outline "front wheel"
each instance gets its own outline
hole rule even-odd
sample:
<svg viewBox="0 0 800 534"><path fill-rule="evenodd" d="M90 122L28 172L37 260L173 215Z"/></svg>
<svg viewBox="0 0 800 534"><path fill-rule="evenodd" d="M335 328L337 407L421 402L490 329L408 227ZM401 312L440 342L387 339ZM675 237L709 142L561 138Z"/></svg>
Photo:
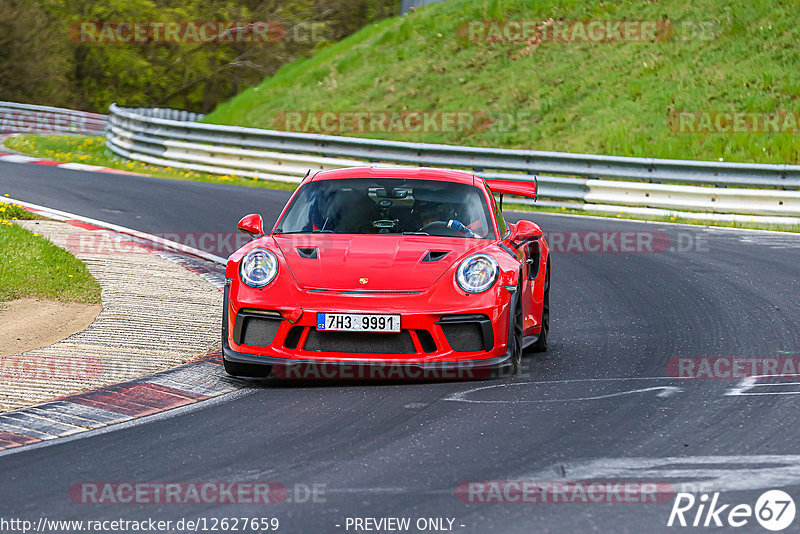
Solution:
<svg viewBox="0 0 800 534"><path fill-rule="evenodd" d="M500 367L496 369L495 376L500 377L512 376L516 375L521 365L523 349L522 339L523 333L523 315L521 295L521 285L518 285L513 297L513 320L509 326L509 332L508 347L509 357Z"/></svg>
<svg viewBox="0 0 800 534"><path fill-rule="evenodd" d="M550 299L549 295L550 287L550 267L548 262L546 270L544 285L544 291L542 304L541 329L539 337L535 343L531 347L531 352L543 352L547 350L548 346L548 341L550 318Z"/></svg>

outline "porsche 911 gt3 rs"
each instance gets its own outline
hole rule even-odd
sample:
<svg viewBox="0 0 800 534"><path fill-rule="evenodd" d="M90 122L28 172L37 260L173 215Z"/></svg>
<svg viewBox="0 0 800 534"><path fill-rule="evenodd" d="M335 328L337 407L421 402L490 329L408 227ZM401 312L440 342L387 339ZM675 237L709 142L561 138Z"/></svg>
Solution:
<svg viewBox="0 0 800 534"><path fill-rule="evenodd" d="M351 371L329 376L397 378L401 375L355 373L351 370L391 366L404 370L402 376L422 378L449 369L468 369L473 378L477 369L514 375L519 367L523 350L546 351L548 341L550 260L548 247L539 226L525 219L515 224L506 223L494 195L513 194L536 198L535 183L527 181L487 180L470 173L449 170L368 167L322 171L306 177L290 199L271 231L265 234L262 217L254 213L240 220L238 227L254 239L232 255L227 262L223 318L223 361L228 374L248 377L287 376L285 369L298 365Z"/></svg>

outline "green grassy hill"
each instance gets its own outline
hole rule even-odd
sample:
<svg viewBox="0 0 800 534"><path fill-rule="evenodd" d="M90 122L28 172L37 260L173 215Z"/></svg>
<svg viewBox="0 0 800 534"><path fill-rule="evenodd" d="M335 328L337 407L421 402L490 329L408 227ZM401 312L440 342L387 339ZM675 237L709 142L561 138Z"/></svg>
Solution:
<svg viewBox="0 0 800 534"><path fill-rule="evenodd" d="M800 10L797 2L714 0L627 0L616 2L561 0L450 0L421 9L406 17L389 19L369 26L312 57L284 66L272 77L218 107L205 122L280 129L282 111L463 111L505 118L502 125L458 131L419 133L387 132L338 133L349 135L411 141L669 158L790 163L800 163L800 133L676 133L668 126L668 114L674 110L767 112L778 110L800 112ZM551 18L560 21L614 20L669 21L672 32L649 42L516 42L464 39L463 28L469 20L522 20L540 23Z"/></svg>

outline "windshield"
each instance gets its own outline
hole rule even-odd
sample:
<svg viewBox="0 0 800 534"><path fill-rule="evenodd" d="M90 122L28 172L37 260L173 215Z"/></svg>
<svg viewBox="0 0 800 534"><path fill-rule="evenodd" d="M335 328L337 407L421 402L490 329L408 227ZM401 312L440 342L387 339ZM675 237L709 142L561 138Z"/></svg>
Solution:
<svg viewBox="0 0 800 534"><path fill-rule="evenodd" d="M474 238L495 238L484 196L479 188L472 185L440 181L370 178L313 181L302 187L278 225L275 233L297 233L326 232L342 234L406 234Z"/></svg>

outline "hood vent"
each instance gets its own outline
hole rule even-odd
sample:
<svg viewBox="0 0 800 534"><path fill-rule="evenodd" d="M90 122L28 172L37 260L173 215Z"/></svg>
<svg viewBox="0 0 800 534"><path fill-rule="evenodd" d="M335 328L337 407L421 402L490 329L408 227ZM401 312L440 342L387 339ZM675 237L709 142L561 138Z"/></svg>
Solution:
<svg viewBox="0 0 800 534"><path fill-rule="evenodd" d="M318 257L317 248L313 247L298 247L296 250L301 257L307 259L317 259Z"/></svg>
<svg viewBox="0 0 800 534"><path fill-rule="evenodd" d="M440 260L444 258L450 251L430 251L423 257L422 262L435 262Z"/></svg>

